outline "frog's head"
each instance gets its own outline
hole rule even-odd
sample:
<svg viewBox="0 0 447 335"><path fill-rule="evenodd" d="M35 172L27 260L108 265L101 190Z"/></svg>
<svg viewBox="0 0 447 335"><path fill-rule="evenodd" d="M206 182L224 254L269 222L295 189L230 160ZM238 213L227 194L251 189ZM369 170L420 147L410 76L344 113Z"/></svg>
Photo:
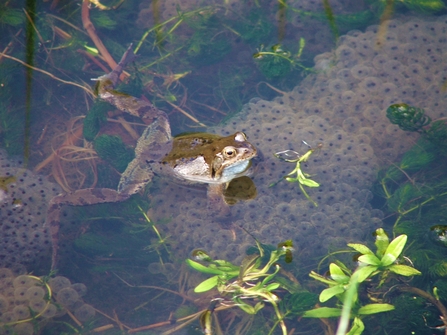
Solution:
<svg viewBox="0 0 447 335"><path fill-rule="evenodd" d="M212 175L213 179L222 183L228 182L233 179L247 174L247 171L251 164L251 159L255 157L257 153L256 149L247 139L246 135L242 132L238 132L234 134L219 140L220 148L215 153L212 164Z"/></svg>

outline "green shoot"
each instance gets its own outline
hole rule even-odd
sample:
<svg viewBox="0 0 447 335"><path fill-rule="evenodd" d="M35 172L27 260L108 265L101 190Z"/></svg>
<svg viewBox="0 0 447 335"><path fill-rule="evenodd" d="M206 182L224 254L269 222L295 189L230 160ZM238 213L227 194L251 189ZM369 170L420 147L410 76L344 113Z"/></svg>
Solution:
<svg viewBox="0 0 447 335"><path fill-rule="evenodd" d="M312 202L315 207L319 205L309 196L304 188L304 186L312 188L320 187L320 184L313 180L309 178L311 176L308 174L303 172L301 168L301 163L306 162L314 151L321 148L323 146L320 144L315 148L310 148L305 154L301 156L296 152L292 150L287 150L279 152L274 154L276 157L286 161L296 163L295 167L290 173L282 178L290 182L297 182L301 190L307 199ZM279 183L279 180L278 182L270 184L269 187L272 187ZM290 177L295 174L297 175L294 177Z"/></svg>
<svg viewBox="0 0 447 335"><path fill-rule="evenodd" d="M364 325L361 319L367 315L385 312L393 310L394 306L388 303L376 302L364 305L360 301L358 295L359 286L366 281L370 281L373 276L380 274L380 280L377 287L381 286L389 276L392 273L408 277L422 274L419 271L407 265L399 264L399 259L406 244L407 240L407 235L400 235L390 242L387 235L382 228L376 230L376 240L375 244L377 249L375 253L365 245L352 243L347 245L362 255L357 258L359 264L356 270L352 272L341 262L335 263L331 263L329 267L329 278L321 275L312 271L310 277L328 286L320 293L319 300L323 303L335 297L339 300L342 305L341 307L322 307L306 311L303 316L313 318L341 317L336 335L341 335L345 334L358 335L362 333L364 329ZM354 320L348 333L347 333L349 322L353 318Z"/></svg>
<svg viewBox="0 0 447 335"><path fill-rule="evenodd" d="M274 280L278 273L281 267L276 263L285 255L290 262L291 254L292 242L288 241L279 244L277 249L270 253L270 259L263 267L261 263L261 258L264 253L260 243L256 241L259 252L259 254L247 255L239 267L225 260L212 260L204 251L200 250L194 253L194 257L207 262L207 266L187 258L186 263L195 270L212 276L199 284L194 290L197 293L203 293L216 287L222 297L222 302L227 306L236 306L248 314L253 315L259 312L264 306L266 302L270 303L273 307L278 322L275 325L279 324L283 335L287 334L286 326L283 320L284 318L278 306L279 297L274 292L281 287L285 288L281 283ZM207 310L202 323L205 330L210 328L211 317ZM231 297L231 301L226 301L224 297ZM273 333L274 327L273 328L269 334ZM248 303L253 300L255 303Z"/></svg>

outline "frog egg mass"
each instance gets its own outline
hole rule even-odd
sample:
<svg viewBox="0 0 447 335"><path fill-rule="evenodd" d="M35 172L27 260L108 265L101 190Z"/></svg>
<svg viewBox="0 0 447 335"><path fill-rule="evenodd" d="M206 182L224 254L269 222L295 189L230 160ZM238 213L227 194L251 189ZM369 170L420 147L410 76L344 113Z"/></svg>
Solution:
<svg viewBox="0 0 447 335"><path fill-rule="evenodd" d="M246 132L248 139L264 157L256 163L252 179L256 185L258 194L255 200L237 204L233 208L235 233L223 230L205 217L206 205L192 206L190 201L192 192L168 183L160 186L176 196L168 200L164 193L155 196L150 216L156 221L166 217L167 212L173 219L164 227L166 234L175 236L177 248L183 253L196 248L204 248L214 257L233 260L244 256L247 246L253 244L253 238L236 227L243 227L262 242L274 244L292 238L300 259L317 258L332 250L345 247L347 242L360 242L382 224L382 212L371 208L369 202L373 196L369 190L380 166L388 165L413 145L416 137L399 129L385 118L388 105L401 102L424 108L433 119L445 116L446 94L441 88L447 77L447 65L441 56L447 52L447 16L436 18L430 17L426 20L408 17L386 22L386 35L378 35L378 25L371 26L364 32L354 30L340 37L335 53L324 53L315 57L315 67L320 72L309 75L294 89L271 101L254 98L246 105L241 113L224 126L211 130L224 136L240 131ZM323 147L313 153L307 163L302 165L303 170L319 183L320 187L307 190L311 198L319 204L317 208L303 195L297 184L282 181L273 187L268 187L291 171L296 165L276 159L273 154L290 148L303 155L308 149L303 140L314 148L321 143Z"/></svg>
<svg viewBox="0 0 447 335"><path fill-rule="evenodd" d="M370 26L363 32L354 30L339 38L335 52L321 54L315 57L316 74L310 74L295 88L270 101L255 98L245 105L243 111L222 127L216 127L210 131L225 136L239 132L247 133L248 140L262 155L262 159L254 159L254 170L252 178L257 188L257 199L237 203L232 209L231 229L224 229L207 217L208 203L203 192L179 186L163 180L157 181L163 191L152 195L150 217L156 222L170 220L159 227L166 236L171 236L179 257L196 248L203 248L215 257L231 260L244 257L247 246L254 244L253 238L238 227L244 228L263 243L276 244L287 239L292 239L301 259L317 258L331 250L344 247L347 242L359 242L381 225L382 211L370 208L369 201L373 198L369 188L375 179L378 168L393 161L414 143L414 135L403 132L386 118L386 109L390 104L402 102L423 108L434 119L445 116L446 95L442 87L447 78L447 65L442 56L447 52L447 17L430 17L426 20L410 17L386 21L386 34L378 34L378 25ZM17 317L10 306L12 299L27 300L35 311L42 307L42 292L5 268L15 269L16 264L28 265L43 259L49 260L51 245L49 234L44 224L47 205L50 199L61 192L58 186L21 167L22 161L7 158L5 151L0 150L0 230L0 287L5 288L0 295L0 310L6 310L4 318ZM271 187L291 171L296 165L278 159L272 154L286 150L294 150L301 155L321 144L321 149L316 150L301 169L321 186L306 190L319 207L314 206L304 195L297 184L282 181ZM67 278L57 277L49 283L61 305L79 307L79 315L88 315L91 309L78 304L85 288L72 286ZM291 19L291 24L298 28L302 23L298 17ZM166 2L164 9L167 16L172 8Z"/></svg>
<svg viewBox="0 0 447 335"><path fill-rule="evenodd" d="M0 324L0 334L13 334L8 331L12 328L15 334L25 335L26 334L34 334L33 322L37 322L41 319L46 319L64 315L68 310L76 315L83 322L87 321L95 316L95 309L91 306L83 301L81 297L86 293L86 288L84 284L78 283L72 284L66 277L58 276L50 279L48 283L54 300L48 301L49 292L47 286L43 285L42 281L35 277L23 274L16 274L8 268L0 268L0 323L12 323L5 328ZM30 319L38 317L33 320Z"/></svg>
<svg viewBox="0 0 447 335"><path fill-rule="evenodd" d="M49 200L62 191L57 185L49 182L43 177L21 167L24 163L17 159L8 158L5 151L0 150L0 228L1 232L0 241L0 267L12 267L18 264L28 265L49 257L51 246L50 236L44 225L47 205Z"/></svg>

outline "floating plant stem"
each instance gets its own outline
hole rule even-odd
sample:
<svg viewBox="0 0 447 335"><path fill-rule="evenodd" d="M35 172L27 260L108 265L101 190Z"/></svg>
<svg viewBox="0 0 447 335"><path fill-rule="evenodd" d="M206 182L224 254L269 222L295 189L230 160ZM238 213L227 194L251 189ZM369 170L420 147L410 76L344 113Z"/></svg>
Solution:
<svg viewBox="0 0 447 335"><path fill-rule="evenodd" d="M320 187L320 184L313 180L309 178L310 175L302 171L301 167L301 163L306 162L314 151L321 148L323 144L318 144L316 148L310 147L308 151L304 155L300 156L296 151L290 150L286 150L273 154L278 158L288 162L292 162L296 164L295 168L288 174L278 181L269 185L270 188L274 186L284 179L290 182L297 182L301 190L306 198L313 203L313 205L317 207L318 205L307 193L303 186L313 188ZM303 143L308 144L304 140ZM295 173L296 177L292 177Z"/></svg>

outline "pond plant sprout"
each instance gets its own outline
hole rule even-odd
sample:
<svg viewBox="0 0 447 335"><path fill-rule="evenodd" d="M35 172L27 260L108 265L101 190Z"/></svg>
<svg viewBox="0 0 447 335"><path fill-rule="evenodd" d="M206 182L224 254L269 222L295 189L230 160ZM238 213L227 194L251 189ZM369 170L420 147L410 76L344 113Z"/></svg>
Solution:
<svg viewBox="0 0 447 335"><path fill-rule="evenodd" d="M288 335L287 328L284 321L284 316L278 305L280 299L275 291L281 288L286 288L280 281L275 281L275 278L278 274L281 268L277 262L285 255L287 263L292 261L292 255L291 251L293 248L292 241L289 240L279 244L276 250L271 251L268 262L262 267L262 259L264 255L264 250L260 243L256 239L256 242L259 253L246 256L239 267L230 262L223 260L213 260L206 254L201 259L206 260L208 264L207 266L187 258L186 263L195 270L200 272L213 275L195 287L194 292L201 293L216 288L222 298L214 302L229 307L238 307L249 315L256 315L265 305L266 301L273 307L276 318L276 322L268 334L272 334L278 323L283 335ZM203 330L207 335L212 333L211 321L212 311L208 310L202 316L202 324Z"/></svg>
<svg viewBox="0 0 447 335"><path fill-rule="evenodd" d="M301 163L305 163L310 157L313 152L317 150L321 149L322 145L321 143L316 146L318 147L312 148L307 142L303 141L303 143L309 147L308 151L304 155L300 156L299 153L293 150L286 150L275 153L274 156L278 158L287 162L297 163L296 164L295 168L288 174L278 181L269 185L270 188L274 186L284 179L289 182L294 182L298 183L301 190L306 198L311 201L313 205L317 207L318 205L307 193L303 186L314 188L318 187L321 185L308 177L312 176L302 171L301 167ZM292 177L295 173L296 177Z"/></svg>
<svg viewBox="0 0 447 335"><path fill-rule="evenodd" d="M387 312L395 309L394 305L384 302L383 298L370 299L374 303L366 304L361 302L359 291L361 283L368 282L368 285L373 285L372 281L373 277L379 275L379 281L374 282L376 288L380 288L395 275L410 277L422 274L416 269L407 265L401 264L402 253L407 241L407 236L403 234L390 241L384 230L380 228L375 232L376 239L375 244L376 252L371 251L366 245L355 243L347 244L358 253L358 267L353 271L340 261L329 264L329 277L321 275L313 271L308 276L328 286L328 288L322 290L318 299L323 303L335 297L339 300L337 307L319 307L305 312L303 316L313 318L321 318L340 317L336 335L344 335L348 333L349 319L353 320L348 334L357 335L362 334L365 328L362 318L373 314Z"/></svg>

